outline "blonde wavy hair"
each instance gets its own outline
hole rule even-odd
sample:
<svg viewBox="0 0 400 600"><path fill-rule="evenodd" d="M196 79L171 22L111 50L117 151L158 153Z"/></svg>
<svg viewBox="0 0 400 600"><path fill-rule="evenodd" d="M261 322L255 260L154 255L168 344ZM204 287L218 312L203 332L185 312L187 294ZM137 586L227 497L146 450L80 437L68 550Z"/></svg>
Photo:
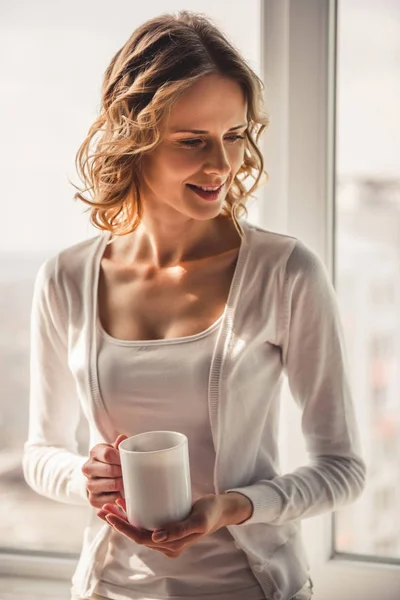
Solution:
<svg viewBox="0 0 400 600"><path fill-rule="evenodd" d="M222 211L231 216L239 235L243 235L238 219L244 214L249 215L245 204L254 191L267 182L268 176L264 169L263 157L257 145L261 134L269 124L263 101L263 83L228 39L205 15L184 10L176 14L163 14L140 25L112 59L104 75L100 113L77 152L75 162L79 176L87 189L82 189L72 184L78 191L73 197L89 205L91 223L99 229L111 231L112 237L132 233L140 224L143 213L143 205L140 195L141 160L144 154L152 151L162 140L165 122L174 104L183 92L202 77L211 74L218 74L238 82L243 90L247 101L248 128L245 133L244 160L227 193ZM247 192L244 183L249 176L255 181ZM82 193L90 191L92 200L85 198ZM263 173L267 179L261 182Z"/></svg>

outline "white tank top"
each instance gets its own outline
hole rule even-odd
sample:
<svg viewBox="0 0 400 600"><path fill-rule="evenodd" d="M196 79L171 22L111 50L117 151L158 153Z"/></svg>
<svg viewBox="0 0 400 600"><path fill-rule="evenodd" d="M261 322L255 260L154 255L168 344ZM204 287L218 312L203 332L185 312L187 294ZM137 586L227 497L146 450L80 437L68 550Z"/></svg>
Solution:
<svg viewBox="0 0 400 600"><path fill-rule="evenodd" d="M116 431L131 435L153 430L176 430L188 436L193 502L205 494L214 493L213 476L215 453L211 433L207 393L211 360L223 315L205 331L191 336L164 340L134 341L118 340L105 333L98 318L97 324L100 334L98 369L100 392ZM118 600L154 600L158 599L183 600L261 600L266 597L250 568L245 552L237 548L229 530L225 527L205 537L182 553L178 558L170 558L145 546L139 545L112 529L106 560L95 591L108 598Z"/></svg>

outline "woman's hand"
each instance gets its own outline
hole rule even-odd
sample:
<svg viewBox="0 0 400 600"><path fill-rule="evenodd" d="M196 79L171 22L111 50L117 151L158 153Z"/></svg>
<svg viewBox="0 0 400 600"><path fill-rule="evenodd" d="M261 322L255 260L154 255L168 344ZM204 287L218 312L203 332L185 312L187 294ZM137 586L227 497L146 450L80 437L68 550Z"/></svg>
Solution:
<svg viewBox="0 0 400 600"><path fill-rule="evenodd" d="M123 489L122 474L119 450L118 446L128 436L120 434L117 438L114 444L97 444L91 449L89 458L82 467L82 472L88 479L86 488L89 502L94 508L101 508L107 502L112 502L122 498L121 493Z"/></svg>
<svg viewBox="0 0 400 600"><path fill-rule="evenodd" d="M138 544L143 545L160 552L171 558L176 558L186 549L203 537L216 531L222 527L233 523L238 514L232 511L232 498L227 499L230 494L222 495L209 494L197 500L193 505L191 513L185 520L169 524L162 529L153 532L138 528L129 523L126 514L126 505L125 500L121 498L116 501L117 506L108 503L96 514L102 519L107 522L117 531ZM158 540L158 535L163 532L167 535L166 540Z"/></svg>

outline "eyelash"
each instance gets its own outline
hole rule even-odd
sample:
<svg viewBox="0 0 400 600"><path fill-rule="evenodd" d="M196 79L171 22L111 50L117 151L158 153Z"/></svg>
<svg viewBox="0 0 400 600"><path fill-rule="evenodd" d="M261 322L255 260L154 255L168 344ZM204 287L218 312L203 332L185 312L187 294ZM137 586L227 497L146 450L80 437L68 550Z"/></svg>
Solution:
<svg viewBox="0 0 400 600"><path fill-rule="evenodd" d="M197 147L199 142L200 143L201 143L201 139L196 138L196 139L185 140L178 143L180 144L187 147ZM239 135L235 135L233 136L229 136L225 139L229 139L233 141L231 142L234 143L241 139L245 139L244 136Z"/></svg>

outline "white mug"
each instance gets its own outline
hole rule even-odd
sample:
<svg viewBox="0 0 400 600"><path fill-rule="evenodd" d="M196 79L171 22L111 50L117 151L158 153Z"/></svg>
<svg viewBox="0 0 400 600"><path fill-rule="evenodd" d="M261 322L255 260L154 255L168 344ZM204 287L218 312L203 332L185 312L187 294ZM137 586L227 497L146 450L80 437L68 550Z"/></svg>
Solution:
<svg viewBox="0 0 400 600"><path fill-rule="evenodd" d="M124 493L128 521L133 525L140 528L152 531L165 525L185 519L190 514L192 507L192 502L188 439L184 434L172 431L150 431L130 437L122 441L119 445Z"/></svg>

